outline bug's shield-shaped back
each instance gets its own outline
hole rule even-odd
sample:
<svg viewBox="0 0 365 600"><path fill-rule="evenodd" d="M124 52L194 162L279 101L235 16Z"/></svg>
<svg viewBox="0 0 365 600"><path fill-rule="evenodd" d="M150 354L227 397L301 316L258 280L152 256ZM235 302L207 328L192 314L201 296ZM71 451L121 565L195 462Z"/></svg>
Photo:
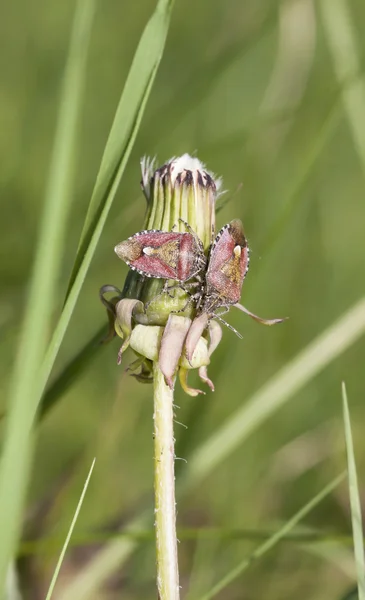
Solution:
<svg viewBox="0 0 365 600"><path fill-rule="evenodd" d="M206 276L206 295L208 300L210 297L215 298L216 307L234 304L240 300L243 281L248 269L249 261L249 251L246 239L244 235L241 221L235 220L224 226L218 234L212 246L210 255L209 264Z"/></svg>
<svg viewBox="0 0 365 600"><path fill-rule="evenodd" d="M204 252L199 240L192 233L167 232L156 230L141 231L115 247L115 251L119 258L125 261L131 268L148 277L171 279L179 281L185 281L191 278L201 269L204 262Z"/></svg>

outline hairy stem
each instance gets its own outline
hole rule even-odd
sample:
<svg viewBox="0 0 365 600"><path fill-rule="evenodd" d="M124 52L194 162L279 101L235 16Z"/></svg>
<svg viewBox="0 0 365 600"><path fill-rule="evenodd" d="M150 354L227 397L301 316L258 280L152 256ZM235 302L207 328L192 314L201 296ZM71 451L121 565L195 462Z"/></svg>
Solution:
<svg viewBox="0 0 365 600"><path fill-rule="evenodd" d="M155 450L154 470L155 480L155 519L157 562L157 581L159 600L179 600L179 579L177 553L175 497L175 486L174 463L175 458L173 428L173 391L167 386L157 363L154 363L154 428Z"/></svg>

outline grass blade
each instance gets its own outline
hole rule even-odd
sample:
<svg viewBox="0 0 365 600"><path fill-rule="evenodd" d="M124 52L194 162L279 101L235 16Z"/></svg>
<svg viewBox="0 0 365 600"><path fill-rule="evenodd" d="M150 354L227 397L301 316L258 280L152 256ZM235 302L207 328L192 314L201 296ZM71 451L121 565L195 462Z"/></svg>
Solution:
<svg viewBox="0 0 365 600"><path fill-rule="evenodd" d="M64 544L58 561L47 593L46 600L50 600L57 580L58 575L60 571L65 554L75 525L87 490L92 473L95 463L96 458L94 458L87 478L84 485L77 507L73 518Z"/></svg>
<svg viewBox="0 0 365 600"><path fill-rule="evenodd" d="M84 600L97 597L98 591L101 585L126 562L139 545L138 540L129 536L127 539L120 540L116 539L104 546L101 551L96 554L83 569L80 569L77 575L62 591L58 596L57 600ZM128 524L128 529L137 532L146 528L152 521L151 511L146 511Z"/></svg>
<svg viewBox="0 0 365 600"><path fill-rule="evenodd" d="M222 542L242 540L252 542L265 540L274 533L273 527L261 528L234 528L204 527L189 528L183 527L177 529L179 541L197 541ZM334 532L330 534L316 529L302 527L283 536L282 541L291 544L298 545L302 548L312 552L314 548L323 548L330 545L335 546L348 554L348 546L353 546L353 537ZM154 542L155 538L153 526L138 531L127 530L112 532L108 530L82 532L73 536L68 547L79 548L109 542L115 539L128 538L140 542ZM60 537L51 535L43 538L24 541L20 544L17 555L19 557L41 555L48 555L60 546ZM325 555L318 551L318 555Z"/></svg>
<svg viewBox="0 0 365 600"><path fill-rule="evenodd" d="M360 54L356 40L356 31L351 17L350 4L345 0L321 0L320 5L323 23L337 78L343 90L342 97L355 147L359 157L363 172L365 175L365 119L364 115L365 95L365 82L364 77L359 75L362 69ZM348 85L342 85L348 82Z"/></svg>
<svg viewBox="0 0 365 600"><path fill-rule="evenodd" d="M172 8L174 0L159 0L156 10L145 28L132 63L131 67L116 113L104 152L81 236L80 242L69 284L68 295L69 295L82 265L84 256L92 243L95 232L99 227L100 220L104 223L110 208L135 139L149 93L161 59L167 35Z"/></svg>
<svg viewBox="0 0 365 600"><path fill-rule="evenodd" d="M0 470L0 527L1 533L0 556L0 591L4 589L4 583L9 562L13 554L21 526L21 516L32 449L31 428L38 402L35 384L35 379L45 352L48 331L52 311L56 285L62 254L63 240L72 191L75 145L80 112L87 53L95 5L94 0L79 0L76 9L64 79L42 220L24 323L10 390L6 431Z"/></svg>
<svg viewBox="0 0 365 600"><path fill-rule="evenodd" d="M200 600L209 600L215 596L223 589L231 583L259 558L272 548L292 529L312 510L327 496L335 489L344 478L347 473L342 473L331 482L309 502L303 507L281 528L263 543L247 558L240 563L233 569L205 595L200 598Z"/></svg>
<svg viewBox="0 0 365 600"><path fill-rule="evenodd" d="M363 538L362 517L360 499L357 477L356 467L351 427L346 388L344 383L342 383L343 412L345 436L347 453L348 473L349 493L350 499L351 513L355 558L357 574L358 592L358 596L359 600L365 600L365 570L364 551Z"/></svg>
<svg viewBox="0 0 365 600"><path fill-rule="evenodd" d="M61 316L55 330L44 361L42 365L38 386L39 397L43 393L68 325L89 266L108 215L136 137L161 58L168 30L173 0L159 0L157 7L142 36L125 85L105 151L83 230L66 300Z"/></svg>

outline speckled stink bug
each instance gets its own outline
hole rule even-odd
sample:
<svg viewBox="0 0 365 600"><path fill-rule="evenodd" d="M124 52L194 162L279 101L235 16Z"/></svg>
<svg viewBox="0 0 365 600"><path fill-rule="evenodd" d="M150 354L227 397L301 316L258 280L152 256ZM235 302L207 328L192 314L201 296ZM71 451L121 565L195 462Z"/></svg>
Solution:
<svg viewBox="0 0 365 600"><path fill-rule="evenodd" d="M264 319L252 313L239 303L243 282L249 266L249 250L240 220L233 220L221 229L211 246L205 280L201 290L195 295L197 303L197 315L189 331L186 342L187 357L190 361L198 339L208 325L211 319L218 319L235 333L238 337L242 338L241 334L229 324L221 318L221 315L228 311L232 305L244 312L258 322L267 325L273 325L285 319Z"/></svg>
<svg viewBox="0 0 365 600"><path fill-rule="evenodd" d="M119 258L126 262L130 268L147 277L170 279L183 283L196 276L206 268L206 259L202 242L186 222L185 225L190 232L183 233L171 231L167 232L160 230L145 230L135 234L115 247L115 251Z"/></svg>
<svg viewBox="0 0 365 600"><path fill-rule="evenodd" d="M224 308L228 310L229 306L236 303L240 300L243 281L248 270L249 264L249 250L246 239L244 235L241 221L236 219L225 225L220 231L216 237L211 247L207 271L205 278L205 288L201 300L200 311L212 314L219 308Z"/></svg>

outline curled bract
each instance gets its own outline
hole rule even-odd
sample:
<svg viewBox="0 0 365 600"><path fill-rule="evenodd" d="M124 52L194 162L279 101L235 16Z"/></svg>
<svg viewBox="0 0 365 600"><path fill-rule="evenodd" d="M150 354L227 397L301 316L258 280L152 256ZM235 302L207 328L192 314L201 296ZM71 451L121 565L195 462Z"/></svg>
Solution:
<svg viewBox="0 0 365 600"><path fill-rule="evenodd" d="M122 338L124 341L118 353L118 363L120 365L122 353L126 350L129 345L132 332L133 323L132 322L133 317L138 313L144 313L144 307L141 301L133 299L122 299L116 305L116 309L115 330L118 336Z"/></svg>
<svg viewBox="0 0 365 600"><path fill-rule="evenodd" d="M131 364L127 370L136 371L140 366L141 372L132 374L140 381L146 382L151 380L152 362L158 362L167 384L170 388L174 387L175 378L178 373L180 381L185 392L193 396L204 392L188 386L187 381L188 370L197 369L201 380L214 390L214 386L207 374L207 367L210 362L210 356L217 346L221 337L221 327L213 321L208 329L209 335L209 341L201 335L194 338L194 348L187 358L186 340L193 322L189 317L170 314L165 326L157 325L144 325L136 322L136 318L144 314L144 304L138 300L122 299L115 305L115 333L124 340L118 354L118 365L121 361L123 352L129 347L137 354L138 359Z"/></svg>

